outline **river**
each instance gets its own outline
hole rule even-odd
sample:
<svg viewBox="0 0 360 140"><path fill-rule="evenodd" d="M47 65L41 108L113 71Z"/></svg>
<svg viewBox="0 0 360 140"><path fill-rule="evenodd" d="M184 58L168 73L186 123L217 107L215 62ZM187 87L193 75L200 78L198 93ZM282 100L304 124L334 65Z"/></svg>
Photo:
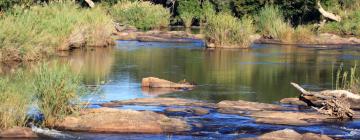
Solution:
<svg viewBox="0 0 360 140"><path fill-rule="evenodd" d="M81 74L86 85L93 88L92 93L81 100L92 103L92 107L99 107L95 104L117 100L124 100L138 98L169 97L193 99L216 103L223 100L243 100L277 104L280 99L288 97L296 97L300 94L288 83L296 82L310 90L333 89L334 73L341 64L346 68L354 65L360 58L360 48L346 47L339 49L305 48L290 46L268 45L256 44L250 49L205 49L202 41L193 40L187 43L170 43L123 41L117 41L117 45L113 48L101 49L90 49L86 51L74 51L66 57L60 58L64 61L69 61L73 69ZM325 134L335 137L351 139L360 138L360 121L355 121L302 127L256 124L251 118L234 115L227 115L213 111L209 115L201 116L186 116L187 122L196 122L204 125L203 129L195 129L189 133L178 135L118 134L68 133L72 138L81 139L181 139L234 139L255 136L265 132L287 128L291 128L301 132L311 132ZM165 91L141 89L141 78L153 76L173 81L186 80L197 84L196 89L169 93ZM121 109L150 110L163 113L163 108L155 106L125 106Z"/></svg>

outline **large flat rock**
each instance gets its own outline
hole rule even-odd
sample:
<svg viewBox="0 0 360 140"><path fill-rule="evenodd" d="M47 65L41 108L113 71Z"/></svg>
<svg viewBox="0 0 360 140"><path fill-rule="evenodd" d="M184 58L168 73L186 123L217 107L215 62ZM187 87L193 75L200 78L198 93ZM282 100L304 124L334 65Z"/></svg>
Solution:
<svg viewBox="0 0 360 140"><path fill-rule="evenodd" d="M272 124L283 125L287 125L302 126L318 124L326 122L330 122L336 120L336 118L329 116L320 114L314 110L309 110L305 112L301 112L295 108L289 108L283 107L279 105L269 104L263 103L251 102L239 100L240 101L222 101L217 104L218 110L220 113L231 114L236 114L244 116L252 117L256 123ZM355 112L354 119L359 119L359 112Z"/></svg>
<svg viewBox="0 0 360 140"><path fill-rule="evenodd" d="M236 101L222 101L217 104L217 107L220 109L227 109L225 110L230 111L232 110L236 113L237 110L242 111L254 111L271 110L285 110L287 109L279 105L269 104L264 103L252 102L240 100Z"/></svg>
<svg viewBox="0 0 360 140"><path fill-rule="evenodd" d="M0 138L27 138L25 139L32 138L36 138L38 137L36 133L33 132L31 128L21 127L13 127L13 128L2 130L0 130Z"/></svg>
<svg viewBox="0 0 360 140"><path fill-rule="evenodd" d="M324 135L317 134L311 133L309 133L301 134L291 129L283 129L285 130L280 130L267 133L264 134L256 138L252 138L240 139L243 140L334 140L328 136Z"/></svg>
<svg viewBox="0 0 360 140"><path fill-rule="evenodd" d="M106 107L115 107L125 105L137 105L156 106L196 106L213 108L217 105L210 103L194 100L185 99L175 98L139 98L137 99L128 100L120 101L112 101L107 103L101 104L101 106Z"/></svg>
<svg viewBox="0 0 360 140"><path fill-rule="evenodd" d="M99 109L88 109L82 112L77 116L70 116L66 117L63 121L56 124L55 127L61 130L77 131L94 132L117 133L174 133L188 131L190 128L185 121L178 119L174 118L170 118L164 115L148 111L143 111L123 110L108 108L101 108Z"/></svg>

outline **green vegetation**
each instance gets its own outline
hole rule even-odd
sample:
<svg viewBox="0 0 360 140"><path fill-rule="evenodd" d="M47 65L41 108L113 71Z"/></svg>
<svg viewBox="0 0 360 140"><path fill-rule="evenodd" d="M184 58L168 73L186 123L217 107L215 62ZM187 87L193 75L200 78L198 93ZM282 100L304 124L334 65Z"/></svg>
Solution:
<svg viewBox="0 0 360 140"><path fill-rule="evenodd" d="M360 36L360 10L356 11L351 11L348 15L344 16L343 20L340 22L333 22L326 24L325 25L321 30L324 32L329 32L338 34L343 35L351 35Z"/></svg>
<svg viewBox="0 0 360 140"><path fill-rule="evenodd" d="M186 27L190 27L195 19L199 19L202 11L200 5L200 1L196 0L182 0L177 3L179 3L178 10L180 17L182 20L185 26Z"/></svg>
<svg viewBox="0 0 360 140"><path fill-rule="evenodd" d="M60 65L56 63L53 65L46 64L42 65L37 69L34 79L35 96L40 112L42 112L45 118L45 122L43 123L47 126L52 126L57 120L61 120L64 117L76 111L78 107L73 104L79 96L79 91L81 91L80 87L80 78L70 70L69 66Z"/></svg>
<svg viewBox="0 0 360 140"><path fill-rule="evenodd" d="M258 16L257 23L258 28L257 29L265 36L276 39L280 40L283 42L291 42L292 40L292 36L294 31L290 24L285 22L284 18L281 12L280 13L280 9L274 6L265 6L260 12Z"/></svg>
<svg viewBox="0 0 360 140"><path fill-rule="evenodd" d="M335 89L343 89L348 90L354 93L358 93L359 95L360 89L360 77L358 73L357 65L356 65L349 70L350 71L344 70L343 66L340 66L337 71L336 74L335 81L332 82L335 82Z"/></svg>
<svg viewBox="0 0 360 140"><path fill-rule="evenodd" d="M8 76L1 78L0 79L0 129L3 128L10 128L14 126L25 126L25 125L27 118L27 113L26 115L29 105L31 96L31 84L27 83L26 83L22 80L27 79L27 78L22 71L19 71L15 73L17 74L12 74Z"/></svg>
<svg viewBox="0 0 360 140"><path fill-rule="evenodd" d="M15 60L19 61L24 60L37 60L44 54L52 54L56 49L65 50L72 46L107 46L111 41L112 25L112 21L110 17L106 15L106 12L100 9L94 9L88 10L79 8L75 3L69 2L62 3L53 3L43 6L33 6L28 9L25 9L18 7L6 13L2 19L0 19L0 46L1 53L0 57L2 61Z"/></svg>
<svg viewBox="0 0 360 140"><path fill-rule="evenodd" d="M29 109L35 105L37 106L39 111L43 114L45 118L44 125L51 126L57 121L61 119L65 116L76 112L79 108L75 103L79 96L82 92L81 87L80 78L70 70L69 65L62 65L58 63L50 64L45 64L40 64L39 68L32 71L25 71L19 70L5 77L0 77L0 129L5 128L10 128L16 126L24 126L27 120L27 113Z"/></svg>
<svg viewBox="0 0 360 140"><path fill-rule="evenodd" d="M146 30L147 29L153 29L157 28L166 27L169 25L170 12L166 9L164 8L160 5L155 5L149 2L136 2L124 1L126 2L121 2L113 6L112 6L110 11L115 20L121 23L134 26L137 28Z"/></svg>
<svg viewBox="0 0 360 140"><path fill-rule="evenodd" d="M221 13L210 17L205 28L205 34L207 39L210 43L214 43L216 46L239 47L245 48L250 46L251 42L250 41L250 37L254 32L253 24L253 20L251 18L245 17L240 20L226 13Z"/></svg>

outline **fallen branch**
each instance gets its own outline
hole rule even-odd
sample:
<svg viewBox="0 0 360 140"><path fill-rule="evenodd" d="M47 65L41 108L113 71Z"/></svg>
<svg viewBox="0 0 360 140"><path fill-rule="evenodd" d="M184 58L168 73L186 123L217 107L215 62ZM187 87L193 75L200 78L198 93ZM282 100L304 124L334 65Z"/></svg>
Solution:
<svg viewBox="0 0 360 140"><path fill-rule="evenodd" d="M360 96L345 90L327 90L316 92L308 91L303 88L299 85L295 83L291 83L294 87L302 93L299 97L299 98L310 106L317 110L319 113L335 117L341 119L348 118L352 118L354 114L352 109L351 108L350 100L352 101L360 99Z"/></svg>
<svg viewBox="0 0 360 140"><path fill-rule="evenodd" d="M332 13L328 12L325 10L323 8L320 3L320 1L317 2L319 12L325 17L335 21L340 22L341 21L341 17Z"/></svg>
<svg viewBox="0 0 360 140"><path fill-rule="evenodd" d="M91 0L85 0L85 2L90 6L88 7L94 8L95 7L95 3Z"/></svg>

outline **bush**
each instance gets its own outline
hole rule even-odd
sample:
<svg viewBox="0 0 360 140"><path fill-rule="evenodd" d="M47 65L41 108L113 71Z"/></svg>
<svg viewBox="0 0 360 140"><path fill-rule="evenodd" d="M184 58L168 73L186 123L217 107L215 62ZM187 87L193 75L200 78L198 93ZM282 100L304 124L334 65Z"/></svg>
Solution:
<svg viewBox="0 0 360 140"><path fill-rule="evenodd" d="M338 34L343 35L351 35L360 36L360 10L356 10L358 11L353 11L346 15L341 22L331 22L324 25L321 29L322 32L329 32Z"/></svg>
<svg viewBox="0 0 360 140"><path fill-rule="evenodd" d="M293 38L294 36L294 41L297 43L313 43L315 42L315 38L316 36L314 32L312 31L310 26L297 26L294 32Z"/></svg>
<svg viewBox="0 0 360 140"><path fill-rule="evenodd" d="M80 78L70 70L69 66L65 65L60 65L56 62L54 65L44 64L39 67L36 72L34 79L35 97L38 103L37 104L39 108L40 112L42 112L45 118L44 124L47 126L53 126L55 122L76 111L77 111L78 107L76 105L72 104L78 99L81 85L80 84Z"/></svg>
<svg viewBox="0 0 360 140"><path fill-rule="evenodd" d="M191 26L194 19L199 19L201 15L202 9L201 11L200 2L197 0L181 0L179 1L178 2L178 9L179 15L183 22L185 27L189 27Z"/></svg>
<svg viewBox="0 0 360 140"><path fill-rule="evenodd" d="M106 12L100 9L82 9L72 2L66 2L62 3L53 3L43 6L33 6L28 9L23 9L18 7L6 13L4 17L0 21L0 59L4 61L11 60L35 60L40 58L44 54L52 54L57 49L65 50L74 45L85 46L83 45L92 46L101 46L108 45L111 41L111 34L113 29L112 25L112 21L110 17L106 15Z"/></svg>
<svg viewBox="0 0 360 140"><path fill-rule="evenodd" d="M27 120L27 112L29 108L31 96L32 95L31 88L31 84L24 82L24 79L27 79L24 75L22 71L19 71L6 77L0 77L0 129L13 128L11 127L18 126L25 126L25 124Z"/></svg>
<svg viewBox="0 0 360 140"><path fill-rule="evenodd" d="M283 42L291 42L292 39L293 29L290 24L285 22L283 16L281 12L278 7L272 6L265 6L259 13L258 17L257 22L258 29L262 34L271 38L278 39Z"/></svg>
<svg viewBox="0 0 360 140"><path fill-rule="evenodd" d="M249 47L251 43L250 36L250 35L254 34L253 21L253 20L248 17L245 17L240 20L226 13L220 13L209 18L208 23L205 28L205 33L207 40L211 43L215 43L216 46L221 47L239 47L244 48Z"/></svg>
<svg viewBox="0 0 360 140"><path fill-rule="evenodd" d="M123 23L134 26L137 28L146 30L147 29L152 29L157 28L166 27L169 25L170 13L167 9L164 8L160 5L156 5L149 2L132 2L126 1L124 2L120 2L117 4L111 7L110 13L114 18L117 22Z"/></svg>

